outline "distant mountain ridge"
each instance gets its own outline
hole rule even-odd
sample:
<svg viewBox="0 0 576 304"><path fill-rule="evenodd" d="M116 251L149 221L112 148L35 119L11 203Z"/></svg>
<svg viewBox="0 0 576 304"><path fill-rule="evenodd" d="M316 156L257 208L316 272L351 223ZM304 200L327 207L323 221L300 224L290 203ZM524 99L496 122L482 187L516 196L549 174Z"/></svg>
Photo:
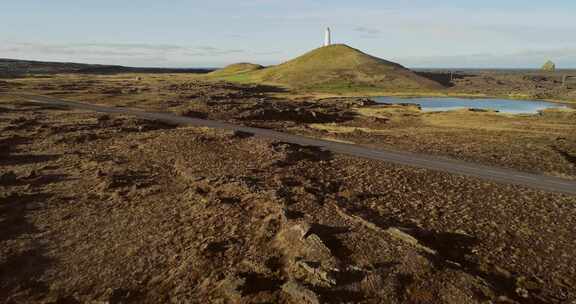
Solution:
<svg viewBox="0 0 576 304"><path fill-rule="evenodd" d="M108 74L133 72L140 73L208 73L214 70L210 68L158 68L136 67L129 67L117 65L87 64L83 63L63 62L53 62L25 60L0 58L0 76L6 76L24 74L46 74L69 73L97 73Z"/></svg>

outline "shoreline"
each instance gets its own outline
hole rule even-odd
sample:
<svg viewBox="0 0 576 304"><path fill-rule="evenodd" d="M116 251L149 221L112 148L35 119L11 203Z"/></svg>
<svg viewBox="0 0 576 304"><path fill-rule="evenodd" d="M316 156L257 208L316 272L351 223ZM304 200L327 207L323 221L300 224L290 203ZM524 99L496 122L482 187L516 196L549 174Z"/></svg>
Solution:
<svg viewBox="0 0 576 304"><path fill-rule="evenodd" d="M526 96L495 95L463 93L447 93L431 92L419 93L397 92L393 93L387 92L370 92L363 94L332 93L314 92L308 93L297 93L291 94L287 93L283 93L276 95L288 98L310 97L319 99L344 97L355 98L378 97L392 97L409 99L410 98L452 98L475 99L502 99L516 101L536 101L547 102L565 105L569 108L576 109L576 100L548 99L531 98Z"/></svg>

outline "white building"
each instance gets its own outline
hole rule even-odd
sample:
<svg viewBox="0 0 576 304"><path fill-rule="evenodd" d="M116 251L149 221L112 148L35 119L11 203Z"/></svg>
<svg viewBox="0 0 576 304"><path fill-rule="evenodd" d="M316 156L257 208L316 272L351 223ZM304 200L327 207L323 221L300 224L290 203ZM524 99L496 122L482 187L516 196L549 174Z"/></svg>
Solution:
<svg viewBox="0 0 576 304"><path fill-rule="evenodd" d="M325 37L324 46L328 46L331 45L331 31L329 27L326 28Z"/></svg>

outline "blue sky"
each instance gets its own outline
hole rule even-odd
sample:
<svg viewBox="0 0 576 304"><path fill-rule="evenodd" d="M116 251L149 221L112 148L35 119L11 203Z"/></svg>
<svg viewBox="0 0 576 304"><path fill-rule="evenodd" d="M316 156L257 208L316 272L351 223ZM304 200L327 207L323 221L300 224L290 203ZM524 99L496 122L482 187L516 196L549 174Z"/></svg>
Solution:
<svg viewBox="0 0 576 304"><path fill-rule="evenodd" d="M331 0L207 0L137 1L103 0L93 1L75 0L0 0L0 58L11 58L117 64L136 66L199 67L216 67L237 62L252 62L266 65L280 63L321 45L325 26L333 28L334 42L347 44L376 56L395 61L410 67L538 67L549 58L562 68L576 68L576 0L535 1L499 0L470 1L440 0L435 1L413 0Z"/></svg>

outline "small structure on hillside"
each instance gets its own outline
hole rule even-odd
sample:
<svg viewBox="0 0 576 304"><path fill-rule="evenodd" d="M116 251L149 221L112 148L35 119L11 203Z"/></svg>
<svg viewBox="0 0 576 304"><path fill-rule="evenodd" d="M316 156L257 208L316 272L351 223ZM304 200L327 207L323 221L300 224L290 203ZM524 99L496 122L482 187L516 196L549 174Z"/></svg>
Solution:
<svg viewBox="0 0 576 304"><path fill-rule="evenodd" d="M329 27L327 27L325 33L325 37L324 46L328 46L331 45L331 31Z"/></svg>
<svg viewBox="0 0 576 304"><path fill-rule="evenodd" d="M556 66L555 63L549 60L542 66L541 70L547 72L554 72L556 70Z"/></svg>

